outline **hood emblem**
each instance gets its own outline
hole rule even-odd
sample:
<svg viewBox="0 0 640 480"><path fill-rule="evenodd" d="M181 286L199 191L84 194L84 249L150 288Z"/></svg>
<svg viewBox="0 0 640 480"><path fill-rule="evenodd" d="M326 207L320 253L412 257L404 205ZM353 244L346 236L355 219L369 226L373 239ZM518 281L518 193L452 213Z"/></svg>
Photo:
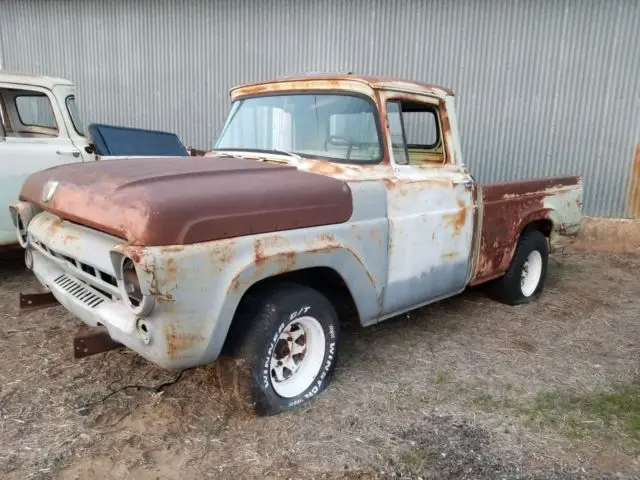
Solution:
<svg viewBox="0 0 640 480"><path fill-rule="evenodd" d="M55 192L59 185L59 181L48 181L44 186L41 199L45 203L49 202L52 198L54 196Z"/></svg>

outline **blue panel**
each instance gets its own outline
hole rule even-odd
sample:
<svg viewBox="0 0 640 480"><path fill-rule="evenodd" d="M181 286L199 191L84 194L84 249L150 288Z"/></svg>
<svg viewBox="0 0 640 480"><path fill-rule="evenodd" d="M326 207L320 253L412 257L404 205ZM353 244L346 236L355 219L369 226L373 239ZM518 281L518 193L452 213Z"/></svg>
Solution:
<svg viewBox="0 0 640 480"><path fill-rule="evenodd" d="M88 129L90 137L95 146L98 155L126 156L187 156L190 154L175 134L168 132L114 126L98 124L91 124Z"/></svg>

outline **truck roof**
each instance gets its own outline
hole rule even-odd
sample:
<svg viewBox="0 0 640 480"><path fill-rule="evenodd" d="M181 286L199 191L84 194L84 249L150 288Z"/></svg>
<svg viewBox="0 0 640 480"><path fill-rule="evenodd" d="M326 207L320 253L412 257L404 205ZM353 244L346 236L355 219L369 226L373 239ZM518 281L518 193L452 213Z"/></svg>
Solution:
<svg viewBox="0 0 640 480"><path fill-rule="evenodd" d="M438 97L454 96L454 92L450 89L439 85L409 80L396 77L376 76L345 74L329 74L311 74L283 77L267 81L253 83L249 83L236 86L231 89L231 94L237 93L248 94L253 91L258 92L262 92L274 90L279 90L278 84L291 82L300 83L300 87L295 86L293 89L309 87L327 82L333 84L336 82L354 82L359 83L374 89L383 89L426 94ZM313 84L305 84L305 82L313 82Z"/></svg>
<svg viewBox="0 0 640 480"><path fill-rule="evenodd" d="M30 73L0 70L0 82L22 84L41 87L49 89L53 89L57 85L75 85L71 81L64 79Z"/></svg>

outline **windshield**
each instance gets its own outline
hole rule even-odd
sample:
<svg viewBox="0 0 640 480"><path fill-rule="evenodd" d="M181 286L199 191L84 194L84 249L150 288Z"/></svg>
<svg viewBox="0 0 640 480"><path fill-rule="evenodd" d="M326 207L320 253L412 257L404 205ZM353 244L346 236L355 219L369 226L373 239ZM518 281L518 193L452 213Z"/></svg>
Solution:
<svg viewBox="0 0 640 480"><path fill-rule="evenodd" d="M83 126L80 117L75 100L75 97L72 95L67 97L66 102L67 108L74 128L79 135L84 136Z"/></svg>
<svg viewBox="0 0 640 480"><path fill-rule="evenodd" d="M372 102L360 96L344 94L298 94L263 96L244 99L233 102L229 115L215 146L215 150L238 150L283 151L313 158L324 158L329 160L358 163L374 163L381 160L381 150L374 106Z"/></svg>

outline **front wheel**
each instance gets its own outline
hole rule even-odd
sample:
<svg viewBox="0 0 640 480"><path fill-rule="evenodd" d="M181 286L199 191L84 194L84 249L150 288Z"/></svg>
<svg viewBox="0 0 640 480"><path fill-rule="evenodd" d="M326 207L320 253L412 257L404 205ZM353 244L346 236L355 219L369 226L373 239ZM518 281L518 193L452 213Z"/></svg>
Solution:
<svg viewBox="0 0 640 480"><path fill-rule="evenodd" d="M516 305L529 303L537 299L543 291L546 278L549 252L547 238L538 230L531 229L524 231L520 237L510 265L504 276L496 280L492 286L493 295L502 302L511 305Z"/></svg>
<svg viewBox="0 0 640 480"><path fill-rule="evenodd" d="M240 356L245 360L250 378L251 396L257 413L263 415L273 415L289 410L306 402L325 389L330 381L336 365L339 329L338 316L331 303L320 293L313 289L295 284L286 284L253 294L245 301L236 319L245 331L240 344Z"/></svg>

